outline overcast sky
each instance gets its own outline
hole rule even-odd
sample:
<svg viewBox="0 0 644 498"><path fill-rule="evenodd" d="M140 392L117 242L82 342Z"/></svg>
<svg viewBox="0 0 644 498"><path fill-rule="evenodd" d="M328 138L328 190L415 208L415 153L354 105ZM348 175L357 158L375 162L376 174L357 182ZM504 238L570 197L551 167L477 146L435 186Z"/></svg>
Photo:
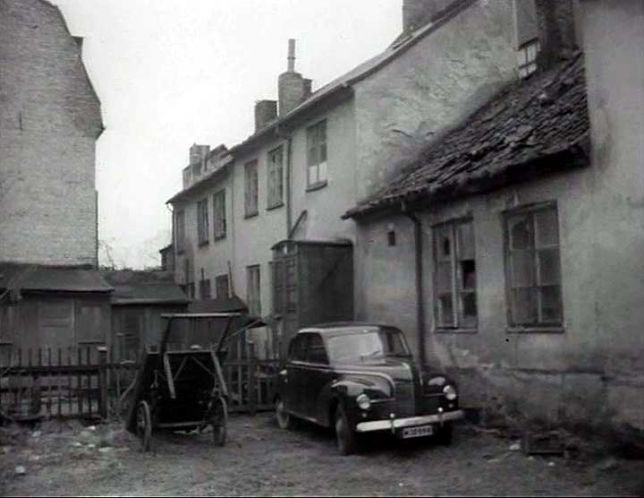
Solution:
<svg viewBox="0 0 644 498"><path fill-rule="evenodd" d="M181 172L188 162L188 147L195 142L214 146L223 143L230 147L252 134L254 125L253 108L255 100L277 98L277 75L286 69L288 37L297 39L296 70L313 79L314 90L386 48L401 30L402 0L53 0L61 9L73 35L84 36L83 58L101 101L106 130L97 143L97 187L99 191L99 239L112 248L113 258L118 266L140 267L158 263L158 249L170 242L170 214L164 202L181 188Z"/></svg>

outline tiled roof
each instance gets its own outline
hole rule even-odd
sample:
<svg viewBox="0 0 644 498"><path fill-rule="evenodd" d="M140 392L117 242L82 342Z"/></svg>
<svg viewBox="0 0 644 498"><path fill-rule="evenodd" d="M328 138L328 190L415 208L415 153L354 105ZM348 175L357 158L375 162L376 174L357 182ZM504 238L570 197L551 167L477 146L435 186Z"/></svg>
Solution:
<svg viewBox="0 0 644 498"><path fill-rule="evenodd" d="M348 211L343 217L356 217L380 210L418 202L437 201L489 190L508 182L524 180L552 170L589 164L583 150L589 135L589 119L587 109L583 55L579 55L525 81L514 82L491 101L476 112L463 124L429 145L418 158L380 192Z"/></svg>
<svg viewBox="0 0 644 498"><path fill-rule="evenodd" d="M186 304L190 301L183 291L173 280L172 274L168 272L122 270L118 271L102 271L104 278L115 288L111 297L112 303L116 305L153 304Z"/></svg>

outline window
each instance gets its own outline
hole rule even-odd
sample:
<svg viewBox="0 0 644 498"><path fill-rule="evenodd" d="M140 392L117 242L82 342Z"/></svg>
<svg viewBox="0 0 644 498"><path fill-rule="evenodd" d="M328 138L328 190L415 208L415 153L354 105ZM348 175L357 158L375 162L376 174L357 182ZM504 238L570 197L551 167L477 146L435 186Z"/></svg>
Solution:
<svg viewBox="0 0 644 498"><path fill-rule="evenodd" d="M209 240L209 231L208 208L208 199L203 199L197 203L197 216L198 238L198 242L200 246L208 244Z"/></svg>
<svg viewBox="0 0 644 498"><path fill-rule="evenodd" d="M326 119L307 129L307 163L308 167L307 184L309 189L325 185L327 181L327 154L326 131Z"/></svg>
<svg viewBox="0 0 644 498"><path fill-rule="evenodd" d="M257 265L247 267L247 303L250 315L261 316L261 297L260 274L260 266Z"/></svg>
<svg viewBox="0 0 644 498"><path fill-rule="evenodd" d="M281 146L268 153L268 207L269 209L281 206L283 205L283 191L284 187L283 178L283 147Z"/></svg>
<svg viewBox="0 0 644 498"><path fill-rule="evenodd" d="M513 0L512 4L514 20L514 45L517 51L519 74L522 79L535 72L537 68L536 59L540 48L539 39L539 23L537 13L537 9L535 0Z"/></svg>
<svg viewBox="0 0 644 498"><path fill-rule="evenodd" d="M306 356L307 346L309 339L309 334L299 334L294 338L290 344L289 351L289 360L294 361L306 361Z"/></svg>
<svg viewBox="0 0 644 498"><path fill-rule="evenodd" d="M213 215L214 237L216 241L226 237L226 192L225 189L214 194L213 199Z"/></svg>
<svg viewBox="0 0 644 498"><path fill-rule="evenodd" d="M319 334L312 334L309 339L307 357L308 362L312 363L321 364L328 364L328 358L323 340Z"/></svg>
<svg viewBox="0 0 644 498"><path fill-rule="evenodd" d="M211 283L209 279L203 278L201 279L199 283L199 287L200 299L204 300L209 299L211 299Z"/></svg>
<svg viewBox="0 0 644 498"><path fill-rule="evenodd" d="M435 313L437 328L442 329L471 329L477 327L476 270L473 224L471 220L458 220L434 227L433 233L434 247L434 267Z"/></svg>
<svg viewBox="0 0 644 498"><path fill-rule="evenodd" d="M540 44L538 39L528 42L520 47L517 52L519 72L520 77L525 78L537 71L537 63L536 59L540 49Z"/></svg>
<svg viewBox="0 0 644 498"><path fill-rule="evenodd" d="M216 293L217 293L216 298L219 299L227 299L229 296L229 284L228 275L221 275L216 277L215 281Z"/></svg>
<svg viewBox="0 0 644 498"><path fill-rule="evenodd" d="M175 232L177 252L179 253L183 253L185 249L185 211L181 210L176 212L175 219Z"/></svg>
<svg viewBox="0 0 644 498"><path fill-rule="evenodd" d="M563 315L561 293L561 283L558 218L556 205L548 205L507 213L505 218L506 258L506 279L508 290L510 325L516 327L561 326Z"/></svg>
<svg viewBox="0 0 644 498"><path fill-rule="evenodd" d="M255 160L245 164L245 216L248 217L254 216L258 214L258 165L256 160Z"/></svg>

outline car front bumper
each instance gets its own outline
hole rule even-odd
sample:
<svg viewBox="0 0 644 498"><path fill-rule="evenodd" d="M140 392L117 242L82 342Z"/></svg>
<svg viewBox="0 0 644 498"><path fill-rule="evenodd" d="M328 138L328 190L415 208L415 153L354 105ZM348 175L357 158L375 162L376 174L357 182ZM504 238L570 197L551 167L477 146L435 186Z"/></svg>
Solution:
<svg viewBox="0 0 644 498"><path fill-rule="evenodd" d="M356 426L356 432L361 433L386 430L390 430L394 433L397 429L434 424L440 424L464 418L464 413L461 409L452 411L434 414L430 415L396 419L396 418L382 420L359 422Z"/></svg>

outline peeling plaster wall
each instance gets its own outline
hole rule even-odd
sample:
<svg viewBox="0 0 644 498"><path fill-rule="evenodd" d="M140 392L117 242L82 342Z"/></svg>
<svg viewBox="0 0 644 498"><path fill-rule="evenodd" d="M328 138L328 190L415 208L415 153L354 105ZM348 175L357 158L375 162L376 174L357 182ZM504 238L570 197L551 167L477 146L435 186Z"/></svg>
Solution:
<svg viewBox="0 0 644 498"><path fill-rule="evenodd" d="M644 273L644 140L644 65L640 63L644 36L644 4L638 0L586 0L581 5L582 18L577 20L583 28L592 134L592 166L470 198L429 206L422 215L424 228L427 349L428 361L445 369L459 380L465 407L483 407L489 416L505 415L571 426L583 426L628 437L644 430ZM564 333L507 333L502 212L511 207L553 200L558 202L564 323ZM413 282L413 227L396 216L379 216L360 222L356 252L363 260L356 265L360 319L391 322L415 330L413 301L401 282ZM477 267L478 332L474 333L436 333L433 320L431 225L467 215L473 216ZM386 230L389 223L395 223L401 243L395 247L386 247Z"/></svg>
<svg viewBox="0 0 644 498"><path fill-rule="evenodd" d="M95 141L102 129L100 105L83 68L79 44L69 33L57 8L38 0L0 0L0 213L0 260L6 261L47 264L97 264L97 196L95 188Z"/></svg>
<svg viewBox="0 0 644 498"><path fill-rule="evenodd" d="M517 57L513 45L513 15L511 2L486 1L481 0L457 15L381 70L375 75L357 84L355 90L355 100L357 128L357 171L358 199L363 199L384 185L402 164L409 162L422 146L435 139L448 128L456 125L496 93L509 81L516 77Z"/></svg>

